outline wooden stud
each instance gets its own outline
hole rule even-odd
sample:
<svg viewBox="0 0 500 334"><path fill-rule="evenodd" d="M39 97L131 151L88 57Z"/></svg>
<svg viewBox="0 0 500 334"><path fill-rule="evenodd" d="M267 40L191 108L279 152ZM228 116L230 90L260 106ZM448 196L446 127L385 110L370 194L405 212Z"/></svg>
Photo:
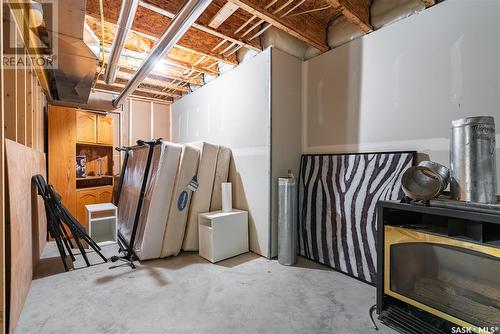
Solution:
<svg viewBox="0 0 500 334"><path fill-rule="evenodd" d="M6 333L6 314L5 305L7 305L5 301L5 255L5 228L6 224L5 217L6 212L5 207L5 167L4 169L5 161L4 157L5 155L4 149L5 135L5 130L4 126L5 122L4 115L5 110L4 105L4 70L3 62L0 62L0 140L2 144L0 147L0 267L0 308L2 311L0 315L0 333ZM3 24L0 24L0 54L4 54L3 46L4 42L4 37ZM3 6L0 6L0 17L3 17Z"/></svg>
<svg viewBox="0 0 500 334"><path fill-rule="evenodd" d="M26 145L31 148L33 148L33 111L34 113L33 106L33 99L32 101L33 94L32 71L31 67L27 70L26 81L26 138Z"/></svg>
<svg viewBox="0 0 500 334"><path fill-rule="evenodd" d="M17 89L16 93L17 97L17 142L21 144L26 145L26 97L26 67L23 65L19 65L16 71L17 81ZM24 52L21 56L25 56Z"/></svg>
<svg viewBox="0 0 500 334"><path fill-rule="evenodd" d="M363 32L367 33L373 31L373 28L370 24L370 0L325 0L336 10L341 13L346 19L360 28Z"/></svg>
<svg viewBox="0 0 500 334"><path fill-rule="evenodd" d="M17 89L17 76L16 69L4 69L4 95L3 93L4 101L4 120L3 125L5 133L5 138L15 141L17 141L17 97L16 93Z"/></svg>

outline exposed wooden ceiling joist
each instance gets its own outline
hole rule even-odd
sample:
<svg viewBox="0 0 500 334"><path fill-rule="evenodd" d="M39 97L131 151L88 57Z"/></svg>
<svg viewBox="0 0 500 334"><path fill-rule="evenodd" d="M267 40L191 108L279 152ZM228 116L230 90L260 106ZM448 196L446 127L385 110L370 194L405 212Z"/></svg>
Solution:
<svg viewBox="0 0 500 334"><path fill-rule="evenodd" d="M195 52L232 65L237 65L237 60L236 55L227 56L211 51L222 39L199 29L190 28L179 41L178 45ZM132 29L138 32L148 34L158 38L162 35L170 23L171 19L163 15L159 14L141 6L138 7L132 27ZM104 4L104 12L106 21L116 24L119 15L121 4L121 0L107 0ZM99 20L100 15L99 10L99 0L87 0L86 14Z"/></svg>
<svg viewBox="0 0 500 334"><path fill-rule="evenodd" d="M229 2L227 2L224 6L220 8L216 15L213 16L208 25L210 27L216 29L223 23L239 8L236 4Z"/></svg>
<svg viewBox="0 0 500 334"><path fill-rule="evenodd" d="M266 2L262 0L228 0L230 1L246 11L260 19L269 23L277 28L286 32L310 45L315 47L324 52L330 50L326 42L326 26L317 20L313 16L306 14L298 16L289 16L275 15L269 10L265 10ZM257 27L251 26L252 30Z"/></svg>
<svg viewBox="0 0 500 334"><path fill-rule="evenodd" d="M171 92L164 91L156 87L147 85L148 84L143 83L134 91L134 95L139 92L161 96L167 97L178 98L182 97L182 94ZM97 84L105 84L108 86L118 88L117 92L121 92L121 91L125 86L128 80L117 78L114 83L110 84L106 84L103 80L97 80Z"/></svg>
<svg viewBox="0 0 500 334"><path fill-rule="evenodd" d="M176 76L178 77L168 74L160 74L152 73L147 77L155 80L162 81L169 83L174 82L182 82L196 85L200 85L203 84L203 80L201 78L197 78L184 76ZM120 66L118 71L131 75L135 73L135 69L129 67L121 66Z"/></svg>
<svg viewBox="0 0 500 334"><path fill-rule="evenodd" d="M144 83L149 85L158 87L158 89L167 89L177 91L180 93L186 93L190 90L185 86L179 84L183 81L175 81L165 80L165 78L160 79L154 76L149 75L144 81ZM117 73L117 78L124 80L129 80L135 71L130 71L123 68L119 66ZM102 69L100 66L97 68L98 72ZM175 82L179 82L176 85Z"/></svg>
<svg viewBox="0 0 500 334"><path fill-rule="evenodd" d="M255 51L262 51L258 41L251 41L249 42L239 38L233 33L235 32L211 27L207 24L203 24L196 22L192 25L192 29L197 29L217 37L237 44ZM162 1L156 0L149 0L145 1L141 1L139 5L171 19L181 8L184 2L177 0Z"/></svg>
<svg viewBox="0 0 500 334"><path fill-rule="evenodd" d="M218 73L215 69L208 69L203 66L194 64L204 56L202 56L180 47L174 47L167 55L165 58L168 62L185 70L192 70L217 77ZM152 36L131 30L128 34L124 50L136 52L145 56L155 44L156 38ZM105 22L104 44L108 46L112 44L116 29L116 24ZM101 35L100 21L88 15L86 17L86 22L93 32L100 37Z"/></svg>
<svg viewBox="0 0 500 334"><path fill-rule="evenodd" d="M174 98L170 97L165 97L159 98L157 94L153 94L136 90L130 97L133 98L145 99L149 101L154 101L162 103L170 104L174 102ZM123 88L114 86L108 85L102 82L97 82L94 89L98 91L115 94L119 94Z"/></svg>
<svg viewBox="0 0 500 334"><path fill-rule="evenodd" d="M327 2L331 4L334 9L341 13L345 16L347 20L359 27L362 31L366 33L370 32L374 29L370 24L370 0L327 0Z"/></svg>

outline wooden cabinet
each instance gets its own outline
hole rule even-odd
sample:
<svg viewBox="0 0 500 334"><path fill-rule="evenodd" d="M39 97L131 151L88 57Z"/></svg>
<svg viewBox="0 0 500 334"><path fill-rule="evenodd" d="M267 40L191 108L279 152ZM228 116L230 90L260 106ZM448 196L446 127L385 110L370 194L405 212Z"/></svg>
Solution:
<svg viewBox="0 0 500 334"><path fill-rule="evenodd" d="M77 205L76 218L85 228L88 232L88 227L86 223L86 214L85 205L95 204L102 203L110 203L112 199L113 186L105 186L103 187L78 189L76 193L76 199Z"/></svg>
<svg viewBox="0 0 500 334"><path fill-rule="evenodd" d="M113 145L113 120L111 117L105 116L99 116L101 115L97 116L97 143L102 144Z"/></svg>
<svg viewBox="0 0 500 334"><path fill-rule="evenodd" d="M96 128L97 120L97 115L93 113L82 111L76 111L77 125L77 139L76 137L77 142L93 143L97 143L97 126Z"/></svg>
<svg viewBox="0 0 500 334"><path fill-rule="evenodd" d="M96 191L97 199L97 203L110 203L112 200L113 187L111 186L107 187L98 188Z"/></svg>
<svg viewBox="0 0 500 334"><path fill-rule="evenodd" d="M81 224L85 226L85 205L90 204L108 203L112 201L113 187L113 121L111 117L73 108L49 105L48 118L48 181L62 197L62 202ZM85 155L87 162L87 178L76 178L76 155Z"/></svg>
<svg viewBox="0 0 500 334"><path fill-rule="evenodd" d="M80 143L86 143L108 145L113 145L113 120L110 116L98 115L91 112L76 110L77 126L77 136L76 141Z"/></svg>

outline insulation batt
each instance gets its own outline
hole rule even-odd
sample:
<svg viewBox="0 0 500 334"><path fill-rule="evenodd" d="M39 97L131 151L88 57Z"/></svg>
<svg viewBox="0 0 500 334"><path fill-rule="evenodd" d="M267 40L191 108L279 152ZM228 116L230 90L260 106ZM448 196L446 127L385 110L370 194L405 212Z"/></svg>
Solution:
<svg viewBox="0 0 500 334"><path fill-rule="evenodd" d="M307 49L307 45L303 42L296 38L274 27L271 27L262 34L261 41L262 48L264 49L272 46L293 56L300 59L304 59L305 53Z"/></svg>
<svg viewBox="0 0 500 334"><path fill-rule="evenodd" d="M374 0L370 9L371 19L371 23L374 29L378 29L388 24L390 24L415 14L425 9L424 3L420 0L400 0L396 1L392 0Z"/></svg>

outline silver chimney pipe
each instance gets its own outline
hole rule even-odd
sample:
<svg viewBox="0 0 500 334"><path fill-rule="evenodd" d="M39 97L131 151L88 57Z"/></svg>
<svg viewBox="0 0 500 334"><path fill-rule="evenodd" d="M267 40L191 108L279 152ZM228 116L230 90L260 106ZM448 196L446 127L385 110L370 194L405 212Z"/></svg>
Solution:
<svg viewBox="0 0 500 334"><path fill-rule="evenodd" d="M109 60L106 68L104 80L107 84L111 84L115 81L117 69L122 51L124 49L127 35L131 28L137 8L139 4L139 0L123 0L118 20L114 39Z"/></svg>
<svg viewBox="0 0 500 334"><path fill-rule="evenodd" d="M167 29L158 41L154 48L149 53L145 60L132 76L120 94L113 102L113 107L118 107L141 83L154 69L159 60L173 47L208 6L212 0L187 0L186 2L170 23Z"/></svg>

